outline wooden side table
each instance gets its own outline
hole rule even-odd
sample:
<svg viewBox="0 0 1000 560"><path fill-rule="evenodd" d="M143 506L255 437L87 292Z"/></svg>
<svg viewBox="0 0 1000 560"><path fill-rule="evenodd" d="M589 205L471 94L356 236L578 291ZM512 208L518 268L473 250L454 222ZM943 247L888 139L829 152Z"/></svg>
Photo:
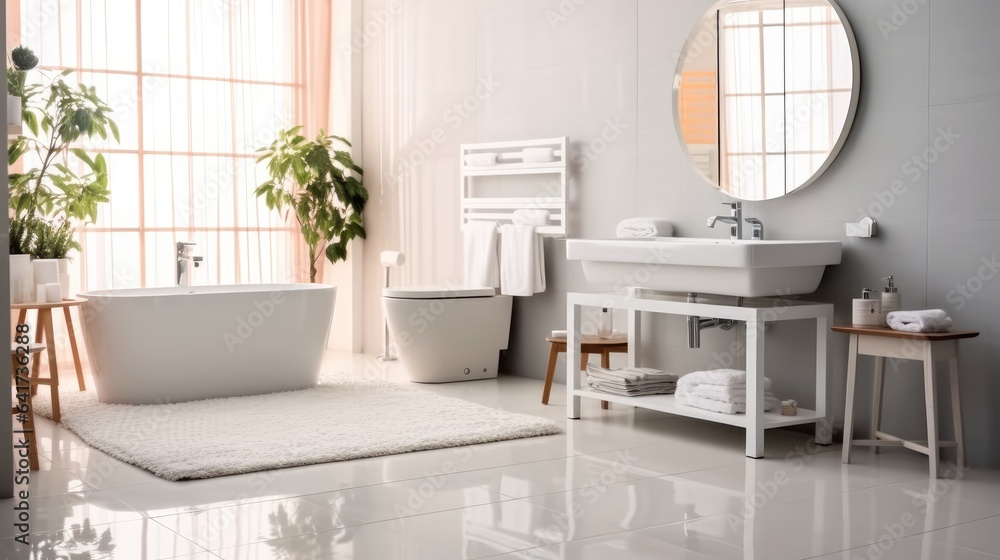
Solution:
<svg viewBox="0 0 1000 560"><path fill-rule="evenodd" d="M38 354L46 349L45 345L32 343L27 345L11 344L11 364L12 378L16 392L13 402L12 412L20 422L27 441L29 456L29 470L39 470L39 464L37 444L37 438L35 434L34 409L30 387L26 387L19 382L17 370L21 365L18 360L26 354L33 363L38 357L31 354ZM18 347L27 346L28 352L18 351Z"/></svg>
<svg viewBox="0 0 1000 560"><path fill-rule="evenodd" d="M27 312L32 309L37 311L36 331L34 342L46 344L49 370L49 378L42 378L38 377L39 367L39 360L35 360L32 366L32 385L49 385L51 389L51 396L53 415L53 421L60 422L61 418L58 393L58 372L56 344L52 320L52 310L57 309L62 309L65 317L71 349L79 387L81 391L85 390L85 381L70 308L79 306L86 302L86 299L77 297L50 303L33 303L11 304L11 310L18 310L18 324L24 323L27 318Z"/></svg>
<svg viewBox="0 0 1000 560"><path fill-rule="evenodd" d="M612 338L608 339L595 337L582 337L581 348L581 371L585 370L590 354L599 354L601 358L601 367L610 368L610 353L628 353L628 340L623 338ZM548 365L543 392L542 403L547 405L551 391L558 354L567 352L567 339L563 337L545 337L551 345ZM601 400L601 409L609 409L608 401Z"/></svg>
<svg viewBox="0 0 1000 560"><path fill-rule="evenodd" d="M965 462L958 375L958 340L977 337L980 333L969 331L956 331L940 333L915 333L903 332L881 327L834 326L831 330L851 335L847 373L847 385L842 463L849 463L851 445L882 446L901 446L928 455L930 466L930 477L938 478L939 452L941 447L957 447L958 467L964 467ZM880 426L885 364L885 358L908 359L923 362L926 416L928 440L924 442L911 441L880 431ZM868 439L853 439L853 419L857 361L858 354L876 356L875 365L872 410L872 424ZM950 373L950 385L955 441L943 442L939 440L937 421L937 391L933 370L934 362L948 360Z"/></svg>

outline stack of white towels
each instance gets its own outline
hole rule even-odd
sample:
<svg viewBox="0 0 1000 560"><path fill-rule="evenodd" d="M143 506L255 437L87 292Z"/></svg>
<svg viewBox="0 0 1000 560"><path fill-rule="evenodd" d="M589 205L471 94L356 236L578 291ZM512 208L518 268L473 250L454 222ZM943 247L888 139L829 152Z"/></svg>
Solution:
<svg viewBox="0 0 1000 560"><path fill-rule="evenodd" d="M674 393L678 379L677 375L649 368L633 368L611 369L587 365L588 386L598 391L625 396L637 396Z"/></svg>
<svg viewBox="0 0 1000 560"><path fill-rule="evenodd" d="M711 411L729 414L745 413L747 397L746 371L731 369L718 369L714 370L693 372L682 376L677 383L676 392L676 401L680 404ZM774 394L770 392L771 380L765 377L763 381L765 392L764 410L768 411L780 407L780 402Z"/></svg>

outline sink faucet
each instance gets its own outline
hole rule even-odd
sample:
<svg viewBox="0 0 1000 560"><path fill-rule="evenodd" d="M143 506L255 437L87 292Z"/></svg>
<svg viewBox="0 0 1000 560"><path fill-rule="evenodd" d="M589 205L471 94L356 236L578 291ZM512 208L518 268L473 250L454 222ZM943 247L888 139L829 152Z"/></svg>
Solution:
<svg viewBox="0 0 1000 560"><path fill-rule="evenodd" d="M750 218L745 218L745 221L750 224L752 227L751 240L764 240L764 226L762 221L757 218L752 217Z"/></svg>
<svg viewBox="0 0 1000 560"><path fill-rule="evenodd" d="M200 256L193 256L191 252L196 243L192 242L176 242L177 249L176 272L177 286L192 286L191 272L193 268L199 267L204 258Z"/></svg>
<svg viewBox="0 0 1000 560"><path fill-rule="evenodd" d="M730 225L730 240L740 240L742 237L743 222L742 213L742 203L738 202L727 202L721 203L730 206L730 216L717 216L709 217L707 223L708 227L714 228L717 222L722 222Z"/></svg>

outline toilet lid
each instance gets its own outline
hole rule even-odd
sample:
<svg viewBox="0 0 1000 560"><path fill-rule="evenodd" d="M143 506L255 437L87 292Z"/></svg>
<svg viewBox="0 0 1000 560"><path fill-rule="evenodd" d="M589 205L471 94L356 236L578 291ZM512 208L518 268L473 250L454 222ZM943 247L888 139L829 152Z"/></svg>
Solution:
<svg viewBox="0 0 1000 560"><path fill-rule="evenodd" d="M444 299L478 297L487 297L496 295L496 290L493 288L460 288L444 286L418 286L412 287L387 288L383 289L383 297L406 299Z"/></svg>

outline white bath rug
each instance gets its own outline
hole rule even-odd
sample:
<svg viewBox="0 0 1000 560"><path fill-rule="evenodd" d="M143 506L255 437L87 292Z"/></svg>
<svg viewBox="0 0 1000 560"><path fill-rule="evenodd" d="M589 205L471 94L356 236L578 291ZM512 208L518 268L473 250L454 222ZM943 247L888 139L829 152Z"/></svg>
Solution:
<svg viewBox="0 0 1000 560"><path fill-rule="evenodd" d="M415 387L382 381L367 381L350 378L325 378L318 388L272 394L157 405L117 405L100 403L93 392L60 392L61 423L92 446L116 458L148 470L167 480L197 479L264 470L560 433L558 425L542 418L506 412L461 400L441 396ZM51 419L51 404L42 390L34 400L35 413Z"/></svg>

